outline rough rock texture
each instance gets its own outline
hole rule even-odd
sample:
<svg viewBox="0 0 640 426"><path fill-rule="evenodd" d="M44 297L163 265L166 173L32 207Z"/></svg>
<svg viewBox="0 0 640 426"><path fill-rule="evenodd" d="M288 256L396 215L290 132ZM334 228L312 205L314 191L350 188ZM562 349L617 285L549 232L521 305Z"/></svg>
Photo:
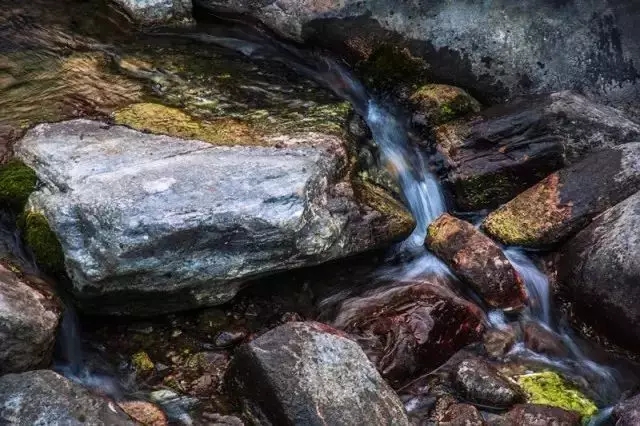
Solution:
<svg viewBox="0 0 640 426"><path fill-rule="evenodd" d="M459 88L451 86L438 84L428 84L420 87L409 96L408 102L413 114L412 121L417 124L428 126L434 126L471 113L478 113L481 108L479 102L472 97L465 91Z"/></svg>
<svg viewBox="0 0 640 426"><path fill-rule="evenodd" d="M564 241L569 237L590 223L595 216L640 190L640 143L636 142L598 151L580 162L550 175L542 181L489 215L482 224L485 231L506 244L530 247L547 247Z"/></svg>
<svg viewBox="0 0 640 426"><path fill-rule="evenodd" d="M634 426L640 424L640 395L637 395L622 402L615 406L613 413L613 416L616 421L616 426Z"/></svg>
<svg viewBox="0 0 640 426"><path fill-rule="evenodd" d="M330 327L317 323L291 322L266 333L237 351L230 374L230 386L241 401L245 410L251 414L257 424L351 425L366 424L395 425L407 425L408 421L401 402L391 388L383 380L357 344Z"/></svg>
<svg viewBox="0 0 640 426"><path fill-rule="evenodd" d="M17 373L37 368L46 367L50 362L57 327L60 319L61 309L59 302L53 294L42 292L32 287L0 263L0 374Z"/></svg>
<svg viewBox="0 0 640 426"><path fill-rule="evenodd" d="M220 147L201 142L145 134L122 127L82 120L42 125L30 131L16 146L16 153L35 170L45 187L31 196L29 209L43 214L58 237L66 258L66 269L74 283L73 291L82 308L97 312L146 314L223 303L235 295L241 283L259 275L322 262L386 244L410 231L411 221L403 208L391 199L382 199L378 206L383 213L359 202L349 181L344 179L346 156L340 137L312 132L280 137L283 147Z"/></svg>
<svg viewBox="0 0 640 426"><path fill-rule="evenodd" d="M569 356L569 350L563 342L560 336L549 329L536 322L528 322L522 326L523 330L525 347L537 353L551 356L563 358Z"/></svg>
<svg viewBox="0 0 640 426"><path fill-rule="evenodd" d="M569 163L574 163L587 153L596 149L618 145L640 139L640 126L615 109L595 104L572 92L565 91L546 95L541 95L522 98L512 102L487 109L469 119L462 120L438 127L436 131L439 151L443 153L446 160L447 180L454 192L457 205L461 210L476 210L496 207L510 200L525 189L538 182L564 165L564 153Z"/></svg>
<svg viewBox="0 0 640 426"><path fill-rule="evenodd" d="M426 244L433 252L452 268L453 272L472 287L486 302L491 307L506 310L518 310L524 307L527 298L525 289L521 278L504 254L499 246L469 223L447 214L443 214L429 226Z"/></svg>
<svg viewBox="0 0 640 426"><path fill-rule="evenodd" d="M114 0L123 6L139 22L143 24L162 24L171 23L179 21L188 21L192 19L192 0Z"/></svg>
<svg viewBox="0 0 640 426"><path fill-rule="evenodd" d="M508 408L514 405L525 401L526 395L519 386L504 376L494 368L485 362L479 359L469 359L461 362L455 374L455 379L456 385L463 396L469 401L482 405L495 408Z"/></svg>
<svg viewBox="0 0 640 426"><path fill-rule="evenodd" d="M640 227L640 193L636 193L598 217L591 224L572 239L563 247L558 267L560 288L564 297L574 305L580 318L589 323L621 345L634 350L640 350L640 286L640 236L637 231Z"/></svg>
<svg viewBox="0 0 640 426"><path fill-rule="evenodd" d="M383 287L368 294L346 300L342 303L333 325L351 334L362 347L384 377L395 386L403 383L421 373L437 367L462 347L479 339L484 329L483 313L477 306L459 297L450 290L435 281L424 281L411 283L400 283L390 288Z"/></svg>
<svg viewBox="0 0 640 426"><path fill-rule="evenodd" d="M580 0L551 1L545 0L503 0L491 2L454 2L443 0L424 2L392 2L377 0L345 0L338 2L311 0L197 0L196 4L212 9L244 14L261 21L281 34L299 41L311 41L333 49L345 51L357 60L368 57L387 44L395 45L421 60L434 80L470 89L476 94L491 101L503 100L514 95L547 92L556 90L577 89L615 104L637 106L639 97L637 61L640 56L640 45L636 23L640 12L640 6L626 0L591 2Z"/></svg>
<svg viewBox="0 0 640 426"><path fill-rule="evenodd" d="M50 424L75 426L88 425L136 425L114 402L92 394L80 385L72 382L52 371L46 370L39 370L21 374L11 374L0 377L0 424Z"/></svg>
<svg viewBox="0 0 640 426"><path fill-rule="evenodd" d="M504 418L491 424L497 426L526 425L529 426L578 426L582 424L580 416L577 413L550 406L530 404L524 404L517 406L507 413Z"/></svg>

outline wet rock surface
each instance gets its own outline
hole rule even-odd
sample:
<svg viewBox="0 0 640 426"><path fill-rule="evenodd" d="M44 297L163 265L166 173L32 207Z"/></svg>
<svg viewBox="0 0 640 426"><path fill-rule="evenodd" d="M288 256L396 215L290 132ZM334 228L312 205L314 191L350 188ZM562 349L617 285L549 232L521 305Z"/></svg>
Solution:
<svg viewBox="0 0 640 426"><path fill-rule="evenodd" d="M455 375L455 382L460 392L468 401L485 406L496 408L508 408L514 405L525 401L526 395L518 385L510 380L493 367L480 359L469 359L461 362L457 368Z"/></svg>
<svg viewBox="0 0 640 426"><path fill-rule="evenodd" d="M115 0L139 22L146 25L155 24L163 24L181 22L189 22L192 18L192 0Z"/></svg>
<svg viewBox="0 0 640 426"><path fill-rule="evenodd" d="M540 426L577 426L581 424L580 416L577 413L550 406L530 404L517 405L502 418L490 423L492 425L500 426L517 425Z"/></svg>
<svg viewBox="0 0 640 426"><path fill-rule="evenodd" d="M569 355L569 351L565 344L562 341L561 337L552 331L536 322L528 322L523 325L524 342L525 347L537 353L543 354L555 357L565 357Z"/></svg>
<svg viewBox="0 0 640 426"><path fill-rule="evenodd" d="M578 234L563 247L558 267L560 290L565 298L574 305L582 320L595 327L599 331L622 346L634 350L639 350L638 341L640 335L636 326L640 321L640 290L637 285L640 275L640 241L637 230L640 225L640 193L637 193L596 218L593 223Z"/></svg>
<svg viewBox="0 0 640 426"><path fill-rule="evenodd" d="M404 408L396 395L380 376L358 345L330 327L317 323L292 322L281 326L261 336L238 350L231 368L229 385L256 422L267 424L408 424Z"/></svg>
<svg viewBox="0 0 640 426"><path fill-rule="evenodd" d="M33 369L47 367L50 363L54 342L62 308L59 301L52 291L44 286L42 292L0 262L0 337L0 374L18 373Z"/></svg>
<svg viewBox="0 0 640 426"><path fill-rule="evenodd" d="M11 374L0 377L0 420L9 424L58 424L79 425L83 424L104 425L136 425L119 407L116 403L102 397L92 394L82 386L68 380L52 371L46 370L39 370L20 374Z"/></svg>
<svg viewBox="0 0 640 426"><path fill-rule="evenodd" d="M616 426L630 426L640 424L640 394L624 401L615 406L612 414L614 419L616 420Z"/></svg>
<svg viewBox="0 0 640 426"><path fill-rule="evenodd" d="M549 247L565 241L571 236L589 224L597 215L633 194L640 189L640 143L635 142L612 148L604 149L569 167L552 174L536 185L522 193L514 199L489 215L483 223L482 228L489 234L506 244L537 248Z"/></svg>
<svg viewBox="0 0 640 426"><path fill-rule="evenodd" d="M426 244L433 252L452 268L453 272L476 291L490 307L506 310L519 310L523 308L526 302L526 294L523 281L504 254L499 246L469 223L445 213L429 226Z"/></svg>

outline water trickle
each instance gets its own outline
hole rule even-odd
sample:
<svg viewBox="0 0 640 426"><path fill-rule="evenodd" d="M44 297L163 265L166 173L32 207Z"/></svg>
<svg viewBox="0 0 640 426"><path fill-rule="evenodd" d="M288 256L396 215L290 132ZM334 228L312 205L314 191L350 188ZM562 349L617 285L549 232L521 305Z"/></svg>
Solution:
<svg viewBox="0 0 640 426"><path fill-rule="evenodd" d="M509 248L503 251L508 259L522 278L525 284L528 293L530 314L534 318L540 321L547 326L551 326L551 302L549 290L549 281L547 276L537 268L528 256L522 250L514 248Z"/></svg>

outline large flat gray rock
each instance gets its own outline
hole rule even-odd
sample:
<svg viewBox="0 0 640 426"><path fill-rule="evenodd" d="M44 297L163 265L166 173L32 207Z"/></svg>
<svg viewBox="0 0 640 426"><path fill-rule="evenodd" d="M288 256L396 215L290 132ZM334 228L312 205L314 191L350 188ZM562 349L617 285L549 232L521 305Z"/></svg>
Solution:
<svg viewBox="0 0 640 426"><path fill-rule="evenodd" d="M224 303L234 296L243 282L264 274L319 263L382 245L400 236L388 217L356 201L350 182L342 179L346 171L346 155L339 137L313 133L282 137L282 148L271 147L213 146L207 143L141 133L127 128L84 120L41 125L29 132L16 146L16 154L35 170L44 187L30 197L30 209L43 213L60 242L66 259L66 269L73 282L73 292L82 308L95 312L144 315Z"/></svg>

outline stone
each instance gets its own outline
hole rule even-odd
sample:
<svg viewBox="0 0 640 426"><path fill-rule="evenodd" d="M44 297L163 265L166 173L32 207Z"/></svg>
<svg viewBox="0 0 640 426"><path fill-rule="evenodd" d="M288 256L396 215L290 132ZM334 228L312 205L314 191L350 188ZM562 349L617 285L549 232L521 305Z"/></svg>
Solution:
<svg viewBox="0 0 640 426"><path fill-rule="evenodd" d="M511 326L503 330L494 328L486 331L483 335L483 343L485 350L489 356L496 359L500 359L509 352L516 342L517 336L516 329L515 331Z"/></svg>
<svg viewBox="0 0 640 426"><path fill-rule="evenodd" d="M151 403L143 401L124 401L118 403L118 406L133 419L137 422L146 426L167 426L168 422L167 418L163 411L157 406Z"/></svg>
<svg viewBox="0 0 640 426"><path fill-rule="evenodd" d="M60 321L62 306L50 289L43 291L33 287L25 277L20 277L16 273L0 263L0 337L0 375L11 373L18 373L33 369L47 367L50 363L57 328Z"/></svg>
<svg viewBox="0 0 640 426"><path fill-rule="evenodd" d="M299 424L312 425L335 424L362 424L409 425L401 402L393 391L380 376L358 345L330 327L319 323L292 322L277 327L238 349L231 366L229 386L240 401L244 411L250 413L256 424Z"/></svg>
<svg viewBox="0 0 640 426"><path fill-rule="evenodd" d="M394 386L399 386L408 380L437 367L464 346L479 340L484 330L484 317L480 308L460 297L434 279L429 281L398 283L394 286L382 286L374 292L345 300L341 305L332 324L336 327L349 333L363 348L365 352L381 373Z"/></svg>
<svg viewBox="0 0 640 426"><path fill-rule="evenodd" d="M424 126L432 126L441 124L466 115L472 113L478 113L481 108L481 104L465 91L459 88L451 86L439 84L427 84L420 87L411 94L408 100L413 114L412 119L414 123Z"/></svg>
<svg viewBox="0 0 640 426"><path fill-rule="evenodd" d="M440 0L428 2L390 2L374 0L345 0L338 2L311 0L196 0L197 6L215 17L225 13L259 21L282 36L301 42L306 42L330 49L354 63L368 59L389 45L399 51L406 51L407 63L397 61L395 56L390 57L388 68L405 68L414 73L425 69L433 82L445 82L468 89L479 99L488 103L496 103L516 96L569 89L580 90L597 100L632 109L637 108L640 90L637 66L640 50L637 23L640 9L626 0L586 3L581 0L567 0L560 3L541 0L463 3Z"/></svg>
<svg viewBox="0 0 640 426"><path fill-rule="evenodd" d="M445 213L429 225L426 245L431 250L450 267L457 276L472 287L491 308L497 308L508 311L520 310L525 306L527 297L523 281L498 245L469 223Z"/></svg>
<svg viewBox="0 0 640 426"><path fill-rule="evenodd" d="M192 0L114 0L118 3L122 5L132 16L137 22L146 25L157 25L180 22L188 22L192 20Z"/></svg>
<svg viewBox="0 0 640 426"><path fill-rule="evenodd" d="M10 374L0 377L0 424L51 424L78 425L89 424L99 426L120 425L127 426L136 424L118 406L115 402L91 393L79 384L72 382L52 371L46 370L38 370L20 374Z"/></svg>
<svg viewBox="0 0 640 426"><path fill-rule="evenodd" d="M468 404L457 403L451 405L447 410L441 420L438 424L445 426L484 426L485 424L482 416L475 406Z"/></svg>
<svg viewBox="0 0 640 426"><path fill-rule="evenodd" d="M455 382L458 389L465 399L474 403L498 409L504 409L525 401L525 395L521 388L486 362L479 359L467 359L460 363L455 374Z"/></svg>
<svg viewBox="0 0 640 426"><path fill-rule="evenodd" d="M372 200L362 188L355 189L349 179L344 141L339 136L312 132L263 137L281 140L282 146L220 146L198 141L146 134L123 127L85 120L40 125L29 131L15 147L16 154L35 170L44 186L30 197L28 211L45 219L58 240L65 258L66 271L73 282L72 292L81 309L97 313L146 315L224 303L232 298L246 281L267 274L320 263L385 245L405 237L411 230L413 222L405 208L389 196Z"/></svg>
<svg viewBox="0 0 640 426"><path fill-rule="evenodd" d="M525 347L537 353L555 357L564 358L569 356L569 350L564 343L559 335L539 323L529 321L523 325L523 331Z"/></svg>
<svg viewBox="0 0 640 426"><path fill-rule="evenodd" d="M582 425L580 417L577 413L546 405L528 404L523 404L515 407L510 411L499 421L491 424L497 426L525 425L530 426L578 426Z"/></svg>
<svg viewBox="0 0 640 426"><path fill-rule="evenodd" d="M543 248L553 246L563 242L586 226L600 213L640 190L640 141L598 151L578 163L550 175L489 215L481 225L485 231L505 244L535 248Z"/></svg>
<svg viewBox="0 0 640 426"><path fill-rule="evenodd" d="M640 238L637 231L640 226L640 193L636 193L624 201L608 210L598 217L587 227L566 243L561 250L557 267L558 273L558 288L564 299L573 305L579 319L586 322L620 345L635 351L640 350L640 332L637 327L640 323L640 289L637 284L640 279Z"/></svg>
<svg viewBox="0 0 640 426"><path fill-rule="evenodd" d="M640 394L635 396L617 404L614 408L612 415L616 422L616 426L634 426L640 424Z"/></svg>
<svg viewBox="0 0 640 426"><path fill-rule="evenodd" d="M565 165L565 161L570 164L577 162L587 154L595 150L635 141L640 139L640 125L631 120L620 111L603 105L598 105L572 92L564 91L555 93L520 98L506 104L494 106L468 118L437 127L435 131L438 150L445 158L446 182L454 193L457 207L462 210L472 211L497 207L507 202L523 191Z"/></svg>
<svg viewBox="0 0 640 426"><path fill-rule="evenodd" d="M35 190L37 179L33 170L18 161L12 161L5 164L0 164L0 204L0 208L7 209L20 213L24 207L30 194Z"/></svg>

